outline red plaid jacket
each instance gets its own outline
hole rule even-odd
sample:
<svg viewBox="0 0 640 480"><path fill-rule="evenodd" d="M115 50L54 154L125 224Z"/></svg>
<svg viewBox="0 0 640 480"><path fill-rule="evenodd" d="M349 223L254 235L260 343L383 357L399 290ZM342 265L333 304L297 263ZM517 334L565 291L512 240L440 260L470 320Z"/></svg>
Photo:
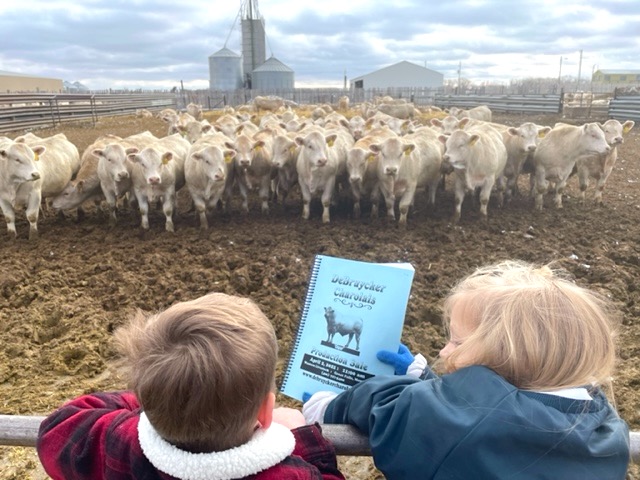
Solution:
<svg viewBox="0 0 640 480"><path fill-rule="evenodd" d="M157 470L143 454L138 438L138 426L140 407L136 398L130 391L84 395L67 403L47 417L41 424L37 442L38 455L48 475L55 480L130 480L168 480L176 478ZM295 448L292 454L279 463L254 475L244 478L257 480L304 479L332 480L344 478L337 468L335 449L322 435L318 424L293 429Z"/></svg>

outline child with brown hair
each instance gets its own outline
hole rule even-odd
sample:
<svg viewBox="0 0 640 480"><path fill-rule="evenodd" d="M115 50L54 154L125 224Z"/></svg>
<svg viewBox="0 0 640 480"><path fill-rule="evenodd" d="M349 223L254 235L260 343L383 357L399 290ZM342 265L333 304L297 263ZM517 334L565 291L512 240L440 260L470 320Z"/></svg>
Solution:
<svg viewBox="0 0 640 480"><path fill-rule="evenodd" d="M610 385L615 362L615 316L611 303L606 298L579 286L548 266L539 267L522 262L507 261L477 270L454 287L444 304L444 321L451 337L439 354L445 374L440 377L433 373L421 355L414 357L402 345L397 352L379 351L379 359L396 366L396 373L409 373L401 376L370 378L339 395L319 391L304 404L303 411L308 422L343 423L355 425L368 436L375 464L390 479L498 478L575 479L624 479L629 460L628 428L607 399L600 387Z"/></svg>
<svg viewBox="0 0 640 480"><path fill-rule="evenodd" d="M115 340L122 355L130 392L97 393L84 395L65 404L42 422L37 443L38 454L47 473L54 479L186 479L344 479L337 467L335 449L323 438L319 425L306 425L302 414L295 409L274 408L277 343L273 326L255 303L248 299L212 292L195 300L178 303L162 312L148 317L139 312L128 324L116 331Z"/></svg>

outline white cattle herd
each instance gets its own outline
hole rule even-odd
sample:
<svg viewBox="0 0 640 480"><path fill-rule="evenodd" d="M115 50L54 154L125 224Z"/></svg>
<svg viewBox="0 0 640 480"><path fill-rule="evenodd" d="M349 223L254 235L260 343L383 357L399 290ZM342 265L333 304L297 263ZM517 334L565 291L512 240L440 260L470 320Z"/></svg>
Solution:
<svg viewBox="0 0 640 480"><path fill-rule="evenodd" d="M80 216L85 201L106 202L111 225L117 223L117 206L125 202L140 211L142 229L150 229L148 214L150 206L161 205L166 219L165 230L173 232L177 190L188 189L201 229L208 229L211 212L219 206L229 212L233 195L240 194L242 212L248 212L254 196L259 200L262 213L268 214L270 202L283 202L294 188L299 188L304 220L311 218L310 202L319 200L322 205L322 221L329 224L331 206L348 198L353 205L353 218L360 218L362 199L371 204L370 215L376 218L381 200L386 205L386 216L404 226L418 190L426 190L429 204L435 206L436 190L444 175L453 174L455 198L454 222L461 218L463 199L471 192L479 191L481 217L486 218L490 195L494 195L500 205L517 192L517 180L523 171L529 171L534 208L542 210L544 196L553 184L555 207L562 208L562 193L572 173L577 173L582 200L591 178L596 180L595 202L602 202L602 191L616 161L618 147L635 122L611 120L602 123L588 123L578 126L559 123L551 127L528 122L515 127L492 122L491 110L484 105L469 110L453 109L421 123L422 112L403 100L387 98L350 107L347 96L338 100L336 112L328 105L307 107L310 117L301 116L302 108L258 98L254 105L226 110L210 124L199 105L190 104L184 113L169 109L157 113L167 124L167 135L160 138L143 131L125 138L103 134L80 155L77 148L62 133L44 139L30 133L13 138L0 137L0 205L10 235L16 236L15 210L24 208L30 227L29 238L36 236L40 208L59 210L77 209ZM149 111L139 111L138 116L149 116Z"/></svg>

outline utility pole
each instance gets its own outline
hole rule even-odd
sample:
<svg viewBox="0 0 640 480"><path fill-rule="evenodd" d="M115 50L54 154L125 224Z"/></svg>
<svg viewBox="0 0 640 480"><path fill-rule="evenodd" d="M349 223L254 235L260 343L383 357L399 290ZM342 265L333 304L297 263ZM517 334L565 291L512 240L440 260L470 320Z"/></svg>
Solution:
<svg viewBox="0 0 640 480"><path fill-rule="evenodd" d="M459 63L458 72L457 70L458 76L457 93L458 94L460 94L461 90L460 88L461 76L461 60Z"/></svg>
<svg viewBox="0 0 640 480"><path fill-rule="evenodd" d="M562 55L560 56L559 67L558 83L558 87L559 89L561 84L562 66L563 61L563 57Z"/></svg>
<svg viewBox="0 0 640 480"><path fill-rule="evenodd" d="M578 78L576 88L576 92L579 90L581 78L581 71L582 61L583 51L582 49L580 50L579 65Z"/></svg>

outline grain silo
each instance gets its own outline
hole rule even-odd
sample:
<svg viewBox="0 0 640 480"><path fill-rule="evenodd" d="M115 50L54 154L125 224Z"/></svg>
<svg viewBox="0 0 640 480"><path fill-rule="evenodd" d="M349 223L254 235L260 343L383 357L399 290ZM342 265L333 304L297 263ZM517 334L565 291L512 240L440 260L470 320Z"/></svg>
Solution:
<svg viewBox="0 0 640 480"><path fill-rule="evenodd" d="M242 61L242 57L224 46L222 49L209 56L210 88L212 90L232 91L243 87Z"/></svg>
<svg viewBox="0 0 640 480"><path fill-rule="evenodd" d="M255 88L252 84L251 72L256 68L265 62L266 54L266 40L264 20L259 13L257 0L244 0L241 9L242 54L245 86L249 88Z"/></svg>
<svg viewBox="0 0 640 480"><path fill-rule="evenodd" d="M294 71L283 63L272 56L261 65L252 71L252 88L258 90L266 91L283 90L290 90L294 88Z"/></svg>

